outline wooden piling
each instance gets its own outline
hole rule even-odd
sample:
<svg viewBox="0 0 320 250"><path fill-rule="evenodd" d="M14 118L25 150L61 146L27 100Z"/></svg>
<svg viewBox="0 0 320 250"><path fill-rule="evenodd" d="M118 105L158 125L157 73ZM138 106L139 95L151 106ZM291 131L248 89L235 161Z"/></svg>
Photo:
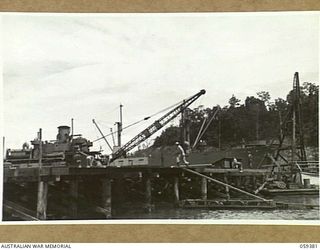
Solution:
<svg viewBox="0 0 320 250"><path fill-rule="evenodd" d="M113 196L114 197L113 201L112 201L114 205L118 204L122 204L123 202L123 190L124 186L120 179L118 178L119 179L114 179L112 184L113 188L112 190Z"/></svg>
<svg viewBox="0 0 320 250"><path fill-rule="evenodd" d="M228 186L225 186L225 188L227 199L228 201L230 199L229 188ZM226 175L224 175L224 181L227 185L228 183L228 179Z"/></svg>
<svg viewBox="0 0 320 250"><path fill-rule="evenodd" d="M46 220L47 218L47 199L48 187L48 183L45 181L39 181L38 184L37 204L37 218L41 220Z"/></svg>
<svg viewBox="0 0 320 250"><path fill-rule="evenodd" d="M148 174L145 178L145 194L146 204L145 209L146 207L147 212L151 212L152 210L152 194L151 179L149 175Z"/></svg>
<svg viewBox="0 0 320 250"><path fill-rule="evenodd" d="M174 200L176 204L178 204L180 199L179 194L179 177L174 177L174 182L173 186L174 190Z"/></svg>
<svg viewBox="0 0 320 250"><path fill-rule="evenodd" d="M112 218L112 201L111 197L112 193L111 184L111 179L107 177L106 176L103 180L102 178L102 205L104 210L105 216L107 219Z"/></svg>
<svg viewBox="0 0 320 250"><path fill-rule="evenodd" d="M252 184L253 190L256 190L257 188L257 184L256 177L254 174L252 177Z"/></svg>
<svg viewBox="0 0 320 250"><path fill-rule="evenodd" d="M71 200L70 201L70 215L73 219L77 218L78 210L78 182L79 182L77 178L75 176L75 179L71 180L70 181L69 193L70 195Z"/></svg>
<svg viewBox="0 0 320 250"><path fill-rule="evenodd" d="M198 172L187 168L183 168L183 170L194 174L203 178L205 178L212 181L216 183L224 186L228 186L229 188L246 195L259 200L267 201L267 200L263 198L248 192L235 187L210 177Z"/></svg>
<svg viewBox="0 0 320 250"><path fill-rule="evenodd" d="M236 176L236 186L239 188L241 188L242 184L242 177L240 176Z"/></svg>
<svg viewBox="0 0 320 250"><path fill-rule="evenodd" d="M201 190L202 200L207 200L207 195L208 191L207 184L207 179L203 177L202 176L201 183Z"/></svg>
<svg viewBox="0 0 320 250"><path fill-rule="evenodd" d="M42 161L42 129L40 128L38 133L39 147L39 158L38 167L39 165L38 174L38 184L37 203L37 218L41 220L46 220L47 218L47 202L48 186L48 182L41 179Z"/></svg>

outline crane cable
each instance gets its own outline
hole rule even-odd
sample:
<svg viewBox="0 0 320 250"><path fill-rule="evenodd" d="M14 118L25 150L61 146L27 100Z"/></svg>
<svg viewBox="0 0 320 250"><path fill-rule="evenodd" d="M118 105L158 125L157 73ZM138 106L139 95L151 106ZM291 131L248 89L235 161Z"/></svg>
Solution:
<svg viewBox="0 0 320 250"><path fill-rule="evenodd" d="M168 107L153 114L144 118L133 123L126 126L127 127L122 128L122 131L131 127L137 124L147 120L150 119L150 118L155 116L168 110L169 109L173 108L173 107L177 106L183 102L184 101L181 101ZM110 133L105 135L106 136L99 137L99 138L92 141L93 142L95 142L105 138L107 136L108 136L118 133L118 131L115 131Z"/></svg>
<svg viewBox="0 0 320 250"><path fill-rule="evenodd" d="M196 139L192 147L192 149L195 148L199 141L205 133L209 127L211 123L216 116L217 114L221 109L219 105L218 104L217 108L214 113L210 119L207 123L205 128L203 130L203 126L202 126ZM207 118L204 119L207 120ZM203 124L204 126L204 121Z"/></svg>

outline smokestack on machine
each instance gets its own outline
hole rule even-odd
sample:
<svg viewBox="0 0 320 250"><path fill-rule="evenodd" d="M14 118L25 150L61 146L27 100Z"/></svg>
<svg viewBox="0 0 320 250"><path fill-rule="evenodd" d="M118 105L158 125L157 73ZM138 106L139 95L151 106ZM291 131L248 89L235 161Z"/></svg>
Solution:
<svg viewBox="0 0 320 250"><path fill-rule="evenodd" d="M57 141L61 143L65 143L65 142L69 141L70 137L70 127L68 126L62 125L64 126L59 126L58 128Z"/></svg>

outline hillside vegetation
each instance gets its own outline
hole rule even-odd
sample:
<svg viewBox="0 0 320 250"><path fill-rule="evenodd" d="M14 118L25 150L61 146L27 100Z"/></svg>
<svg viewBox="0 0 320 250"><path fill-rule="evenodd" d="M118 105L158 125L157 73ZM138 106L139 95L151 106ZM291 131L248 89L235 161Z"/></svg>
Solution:
<svg viewBox="0 0 320 250"><path fill-rule="evenodd" d="M279 128L280 121L284 119L292 102L293 91L287 94L285 99L280 98L272 99L270 95L267 91L261 91L255 96L248 96L243 102L234 95L229 99L229 105L222 107L217 116L210 125L202 138L208 146L224 148L241 144L256 140L265 140L267 141L279 138L280 132ZM305 143L307 146L318 147L318 98L319 86L313 83L304 82L301 87L301 110L303 127ZM187 122L189 122L191 143L193 143L197 135L203 121L206 116L210 119L218 107L205 107L201 106L196 108L187 110L188 118ZM161 135L156 138L152 147L157 147L169 145L174 145L175 142L180 140L180 128L176 126L171 126L164 130ZM292 132L288 131L289 135Z"/></svg>

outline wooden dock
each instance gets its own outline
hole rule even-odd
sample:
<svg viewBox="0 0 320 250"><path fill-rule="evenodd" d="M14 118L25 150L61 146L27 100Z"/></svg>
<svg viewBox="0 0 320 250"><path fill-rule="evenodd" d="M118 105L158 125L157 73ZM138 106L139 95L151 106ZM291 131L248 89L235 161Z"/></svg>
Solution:
<svg viewBox="0 0 320 250"><path fill-rule="evenodd" d="M144 196L145 211L150 212L153 208L155 182L161 178L166 179L166 185L169 185L173 203L181 207L205 207L214 209L231 208L240 208L247 209L251 208L266 209L274 209L278 207L271 201L243 189L249 185L252 191L264 182L270 173L269 169L245 169L240 172L239 169L225 169L213 168L211 164L200 164L180 167L174 166L163 167L155 166L123 166L119 167L113 166L82 168L75 166L55 166L42 164L41 168L34 162L31 166L17 167L13 166L4 168L4 185L5 183L4 195L7 200L6 187L12 185L23 185L23 183L32 183L35 187L37 194L28 194L36 197L36 203L32 209L27 209L9 199L4 203L5 212L14 214L24 220L48 220L48 207L58 205L50 201L50 192L52 192L55 183L63 183L67 189L61 192L68 197L67 211L63 218L75 219L79 218L79 201L81 194L80 190L85 188L92 189L92 194L98 197L99 202L94 209L104 216L100 218L111 219L114 203L114 198L121 199L123 186L122 181L130 178L140 180L141 186L140 194ZM199 197L196 199L188 199L188 194L185 188L191 178L197 179L199 186ZM220 186L220 190L214 190L216 193L223 192L226 197L226 200L213 200L209 197L212 190L212 185L216 185ZM92 187L82 187L82 181L90 178L94 181ZM247 199L234 197L229 198L237 193L248 198Z"/></svg>
<svg viewBox="0 0 320 250"><path fill-rule="evenodd" d="M298 188L293 189L264 189L260 192L264 195L270 196L285 195L318 195L319 197L319 189L317 188Z"/></svg>
<svg viewBox="0 0 320 250"><path fill-rule="evenodd" d="M241 199L218 199L212 200L192 199L186 199L188 200L184 200L180 201L179 206L183 208L188 208L221 209L276 209L277 207L276 203L274 201L270 200L264 200L264 201L257 199L253 200Z"/></svg>
<svg viewBox="0 0 320 250"><path fill-rule="evenodd" d="M167 167L151 166L143 166L109 167L101 167L79 168L78 166L60 167L55 167L43 165L40 169L37 165L39 164L32 164L32 167L16 167L4 168L4 182L21 181L21 182L38 180L38 176L47 181L58 181L62 178L67 179L73 176L87 176L94 175L103 176L105 175L111 178L116 178L126 173L130 174L147 173L145 172L168 175L173 175L179 173L183 167L171 166ZM237 169L213 169L210 164L189 165L188 167L195 170L200 173L209 174L220 174L232 176L265 176L269 174L271 170L265 169L245 169L241 172Z"/></svg>

